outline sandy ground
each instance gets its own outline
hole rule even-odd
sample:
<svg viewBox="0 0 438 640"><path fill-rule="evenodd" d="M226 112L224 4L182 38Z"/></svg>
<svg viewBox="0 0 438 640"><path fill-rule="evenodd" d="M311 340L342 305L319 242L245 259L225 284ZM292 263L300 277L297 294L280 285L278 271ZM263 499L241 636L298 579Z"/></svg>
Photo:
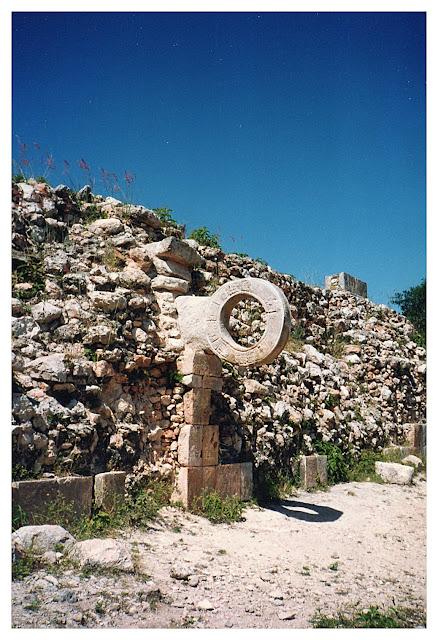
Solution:
<svg viewBox="0 0 438 640"><path fill-rule="evenodd" d="M243 522L214 525L204 519L174 508L163 508L160 519L148 532L136 530L125 532L122 537L130 544L140 575L84 577L72 569L60 574L48 568L12 585L12 626L16 628L138 628L271 629L281 628L300 629L312 627L311 620L317 611L329 616L353 604L361 608L395 605L426 609L426 480L418 475L411 486L365 483L339 484L326 491L309 492L299 491L281 504L267 508L246 508Z"/></svg>

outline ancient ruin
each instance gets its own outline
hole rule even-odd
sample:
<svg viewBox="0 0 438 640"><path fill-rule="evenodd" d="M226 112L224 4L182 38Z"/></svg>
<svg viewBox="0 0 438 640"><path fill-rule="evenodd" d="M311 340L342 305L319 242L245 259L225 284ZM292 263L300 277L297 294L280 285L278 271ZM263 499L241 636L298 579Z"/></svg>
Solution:
<svg viewBox="0 0 438 640"><path fill-rule="evenodd" d="M291 325L291 319L289 305L282 291L273 284L257 278L247 278L226 283L215 292L211 298L179 297L177 303L181 332L185 345L184 352L177 362L178 370L184 375L183 382L191 389L184 397L184 409L185 425L181 430L178 442L178 461L181 466L178 476L174 497L187 506L206 489L213 489L223 497L230 496L245 500L250 499L252 494L252 462L224 465L219 465L219 425L209 425L211 410L211 388L220 391L222 387L221 373L222 369L221 358L227 362L248 367L271 363L283 349L289 336ZM252 346L246 347L237 343L230 334L229 323L232 311L239 302L247 298L256 300L261 304L266 314L266 327L261 339Z"/></svg>
<svg viewBox="0 0 438 640"><path fill-rule="evenodd" d="M364 282L344 272L342 272L337 274L325 277L325 289L332 291L347 291L361 297L367 298L367 283Z"/></svg>
<svg viewBox="0 0 438 640"><path fill-rule="evenodd" d="M117 480L104 474L126 474L126 488L142 477L163 478L176 483L175 494L186 504L205 487L214 487L221 495L250 496L252 484L274 472L290 473L298 462L304 485L325 474L300 459L314 455L316 443L327 442L355 455L365 448L380 452L383 447L411 442L413 450L425 454L426 351L412 340L413 327L405 317L344 287L314 288L247 256L232 254L183 238L182 228L163 222L153 210L94 195L88 187L74 197L64 184L55 188L34 182L13 184L12 222L13 232L12 366L13 370L12 441L14 504L27 509L48 494L60 493L69 501L83 478L88 478L80 509L90 510L92 500L103 501L100 488Z"/></svg>

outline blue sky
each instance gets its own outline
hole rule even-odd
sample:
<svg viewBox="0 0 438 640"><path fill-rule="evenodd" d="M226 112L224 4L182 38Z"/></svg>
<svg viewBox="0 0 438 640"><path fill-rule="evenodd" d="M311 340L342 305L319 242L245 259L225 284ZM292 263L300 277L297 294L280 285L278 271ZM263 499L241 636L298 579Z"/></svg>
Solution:
<svg viewBox="0 0 438 640"><path fill-rule="evenodd" d="M77 164L83 157L97 181L96 191L101 192L100 167L117 175L121 187L125 170L135 176L130 197L137 203L152 207L169 206L175 218L189 230L202 226L219 235L224 250L241 252L267 261L275 269L312 284L323 284L324 275L345 271L367 282L370 299L387 304L390 296L419 283L425 275L426 128L425 115L425 13L267 12L91 13L15 12L12 27L13 65L12 153L17 162L20 157L16 136L29 147L25 157L34 160L33 172L38 176L46 170L53 185L71 180L80 187L88 180ZM46 150L53 158L54 171L39 163ZM70 164L70 176L62 174L66 159Z"/></svg>

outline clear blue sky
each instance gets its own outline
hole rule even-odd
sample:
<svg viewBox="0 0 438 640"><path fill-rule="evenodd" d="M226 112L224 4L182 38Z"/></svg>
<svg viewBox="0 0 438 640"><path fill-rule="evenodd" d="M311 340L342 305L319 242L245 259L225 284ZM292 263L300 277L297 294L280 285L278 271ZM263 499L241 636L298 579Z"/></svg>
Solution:
<svg viewBox="0 0 438 640"><path fill-rule="evenodd" d="M165 205L173 209L173 216L189 230L202 226L219 235L223 249L265 259L275 269L312 284L322 284L324 275L345 271L367 282L370 299L387 305L389 296L419 283L425 275L426 126L425 119L425 13L265 13L35 13L21 12L13 14L13 158L20 159L16 135L29 147L25 157L33 160L36 176L47 170L52 184L70 181L62 172L68 160L74 184L82 186L88 180L77 164L83 157L98 182L100 167L117 175L122 187L124 171L136 175L131 194L137 203L153 208ZM54 172L38 162L46 151L53 156Z"/></svg>

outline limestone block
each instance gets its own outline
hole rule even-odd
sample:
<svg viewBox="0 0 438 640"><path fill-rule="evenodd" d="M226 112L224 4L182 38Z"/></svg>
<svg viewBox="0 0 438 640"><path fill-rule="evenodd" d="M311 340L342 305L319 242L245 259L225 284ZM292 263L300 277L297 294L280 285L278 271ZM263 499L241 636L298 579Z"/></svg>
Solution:
<svg viewBox="0 0 438 640"><path fill-rule="evenodd" d="M211 411L211 389L196 388L198 389L192 389L185 394L183 399L184 405L184 412L185 420L187 424L205 425L208 424Z"/></svg>
<svg viewBox="0 0 438 640"><path fill-rule="evenodd" d="M187 293L189 286L188 282L179 278L172 277L159 275L151 280L151 286L153 290L164 290L172 292L183 293Z"/></svg>
<svg viewBox="0 0 438 640"><path fill-rule="evenodd" d="M224 465L219 465L217 469L217 474L216 491L222 498L229 497L240 499L241 493L241 473L240 464L226 464Z"/></svg>
<svg viewBox="0 0 438 640"><path fill-rule="evenodd" d="M151 281L148 275L132 261L118 275L120 285L129 289L141 289L148 291L151 285Z"/></svg>
<svg viewBox="0 0 438 640"><path fill-rule="evenodd" d="M104 377L111 377L115 375L115 372L112 364L104 360L100 360L96 362L93 362L92 366L95 376L99 378Z"/></svg>
<svg viewBox="0 0 438 640"><path fill-rule="evenodd" d="M40 521L42 517L46 517L46 523L51 523L47 515L49 505L54 505L58 502L71 508L72 517L79 515L89 515L91 511L93 480L92 476L82 477L67 476L62 478L46 479L12 482L12 493L13 509L21 508L25 513L29 524ZM52 524L56 524L56 512L51 517Z"/></svg>
<svg viewBox="0 0 438 640"><path fill-rule="evenodd" d="M180 465L188 467L202 466L203 462L203 425L185 425L180 432L178 440L178 461Z"/></svg>
<svg viewBox="0 0 438 640"><path fill-rule="evenodd" d="M194 388L199 388L210 389L216 391L221 391L223 386L223 382L221 378L218 378L210 376L203 376L196 374L189 374L182 377L182 384L189 387Z"/></svg>
<svg viewBox="0 0 438 640"><path fill-rule="evenodd" d="M406 430L406 437L408 442L415 452L425 455L426 449L426 425L422 423L413 423L411 424L405 424L404 427Z"/></svg>
<svg viewBox="0 0 438 640"><path fill-rule="evenodd" d="M51 303L46 301L42 301L31 307L31 312L33 317L35 321L43 324L47 324L60 317L62 310L61 308L56 306Z"/></svg>
<svg viewBox="0 0 438 640"><path fill-rule="evenodd" d="M214 491L216 490L219 465L215 465L211 466L207 466L203 467L203 486L204 490L209 491L209 490Z"/></svg>
<svg viewBox="0 0 438 640"><path fill-rule="evenodd" d="M191 505L194 500L201 495L203 491L212 490L218 493L222 498L229 497L235 497L242 500L249 500L252 496L252 462L241 463L200 467L181 467L178 473L172 498L173 501L181 501L186 507Z"/></svg>
<svg viewBox="0 0 438 640"><path fill-rule="evenodd" d="M204 261L201 255L188 243L175 237L171 236L160 241L152 243L146 246L146 251L151 258L156 257L173 261L189 267L192 267L196 265L201 265Z"/></svg>
<svg viewBox="0 0 438 640"><path fill-rule="evenodd" d="M210 351L210 349L206 334L205 320L210 298L205 297L187 296L179 296L175 302L178 313L178 322L181 334L187 349L196 352L205 350ZM199 373L199 371L188 369L186 373Z"/></svg>
<svg viewBox="0 0 438 640"><path fill-rule="evenodd" d="M177 473L175 486L172 495L172 502L181 502L185 507L192 505L193 501L200 496L204 488L204 467L181 467Z"/></svg>
<svg viewBox="0 0 438 640"><path fill-rule="evenodd" d="M99 235L106 236L118 234L124 230L124 225L119 219L115 218L103 218L95 221L88 226L88 232L95 233Z"/></svg>
<svg viewBox="0 0 438 640"><path fill-rule="evenodd" d="M223 381L222 379L218 377L208 376L203 376L202 379L202 386L205 388L210 389L213 391L219 392L222 391L223 385Z"/></svg>
<svg viewBox="0 0 438 640"><path fill-rule="evenodd" d="M183 353L178 359L177 364L178 371L184 375L193 374L202 376L207 375L209 376L220 377L222 373L222 365L220 360L217 356L200 351L186 348Z"/></svg>
<svg viewBox="0 0 438 640"><path fill-rule="evenodd" d="M240 463L240 499L244 501L250 500L252 498L253 486L253 466L252 462L247 462L245 463Z"/></svg>
<svg viewBox="0 0 438 640"><path fill-rule="evenodd" d="M268 388L256 380L252 379L244 379L243 381L246 393L259 395L264 396L269 394Z"/></svg>
<svg viewBox="0 0 438 640"><path fill-rule="evenodd" d="M306 489L320 485L326 485L328 480L327 471L327 456L316 454L308 456L303 456L300 461L300 475L301 485L303 489Z"/></svg>
<svg viewBox="0 0 438 640"><path fill-rule="evenodd" d="M365 298L367 297L367 284L364 282L342 271L341 273L330 276L325 276L325 289L339 291L344 290Z"/></svg>
<svg viewBox="0 0 438 640"><path fill-rule="evenodd" d="M170 259L164 260L155 256L152 260L158 275L168 276L173 277L180 278L189 282L191 282L191 273L189 268L185 266L180 263Z"/></svg>
<svg viewBox="0 0 438 640"><path fill-rule="evenodd" d="M219 446L219 425L203 425L202 452L202 465L206 467L216 465L218 464Z"/></svg>
<svg viewBox="0 0 438 640"><path fill-rule="evenodd" d="M129 250L129 255L130 259L137 263L138 267L142 269L143 271L148 272L150 268L152 263L150 258L146 251L146 247L134 247Z"/></svg>
<svg viewBox="0 0 438 640"><path fill-rule="evenodd" d="M27 365L25 367L25 372L29 374L32 378L39 378L43 380L62 383L66 381L67 371L64 360L65 354L53 353L47 356L42 356L32 361Z"/></svg>
<svg viewBox="0 0 438 640"><path fill-rule="evenodd" d="M110 472L97 474L94 479L94 496L96 506L103 508L106 512L111 513L115 508L123 503L125 498L125 485L126 473L121 471L114 471Z"/></svg>
<svg viewBox="0 0 438 640"><path fill-rule="evenodd" d="M406 484L411 484L414 472L414 468L403 464L395 463L391 463L376 461L375 466L375 471L386 483L399 484L403 485Z"/></svg>
<svg viewBox="0 0 438 640"><path fill-rule="evenodd" d="M100 291L93 291L88 294L94 309L105 311L122 310L126 309L127 303L126 296L119 293L120 292Z"/></svg>

